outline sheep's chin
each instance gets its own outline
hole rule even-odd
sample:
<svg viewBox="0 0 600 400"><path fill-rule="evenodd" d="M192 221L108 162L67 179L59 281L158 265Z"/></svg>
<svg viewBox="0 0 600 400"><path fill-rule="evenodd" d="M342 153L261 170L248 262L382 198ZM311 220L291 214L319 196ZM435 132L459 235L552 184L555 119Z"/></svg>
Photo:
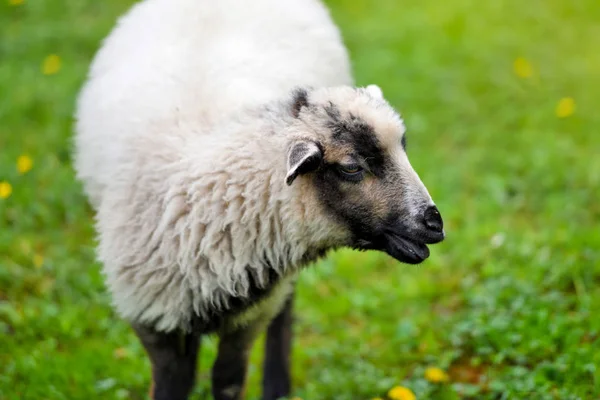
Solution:
<svg viewBox="0 0 600 400"><path fill-rule="evenodd" d="M374 240L359 240L352 248L359 250L376 250L384 252L400 262L408 264L420 264L429 257L430 253L428 246L420 240L412 239L403 235L387 233Z"/></svg>
<svg viewBox="0 0 600 400"><path fill-rule="evenodd" d="M429 249L425 243L420 242L400 236L393 235L393 237L389 237L386 242L385 252L397 260L404 263L411 264L420 264L429 257L430 253Z"/></svg>

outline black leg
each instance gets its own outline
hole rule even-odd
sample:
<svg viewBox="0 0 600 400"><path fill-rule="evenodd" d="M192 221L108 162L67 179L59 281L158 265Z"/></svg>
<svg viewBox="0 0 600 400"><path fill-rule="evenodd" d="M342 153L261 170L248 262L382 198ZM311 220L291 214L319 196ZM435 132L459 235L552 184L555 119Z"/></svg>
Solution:
<svg viewBox="0 0 600 400"><path fill-rule="evenodd" d="M212 393L215 400L243 400L245 393L245 388L248 360L252 345L263 324L258 323L246 327L220 334L217 358L213 366L212 373Z"/></svg>
<svg viewBox="0 0 600 400"><path fill-rule="evenodd" d="M186 334L177 331L168 333L158 332L151 328L134 324L133 328L146 349L152 364L152 386L150 390L150 397L155 400L186 400L193 388L195 380L197 356L200 343L200 334Z"/></svg>
<svg viewBox="0 0 600 400"><path fill-rule="evenodd" d="M284 306L284 307L271 323L268 329L265 347L264 375L263 376L263 400L275 400L289 395L291 389L290 366L290 359L292 336L292 326L294 293L293 291Z"/></svg>

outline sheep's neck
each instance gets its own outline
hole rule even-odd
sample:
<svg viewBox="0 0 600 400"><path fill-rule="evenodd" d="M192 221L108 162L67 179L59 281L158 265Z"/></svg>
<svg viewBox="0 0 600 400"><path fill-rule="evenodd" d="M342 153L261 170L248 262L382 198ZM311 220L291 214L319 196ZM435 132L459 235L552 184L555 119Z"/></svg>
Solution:
<svg viewBox="0 0 600 400"><path fill-rule="evenodd" d="M236 269L263 265L282 273L313 261L331 247L327 242L330 237L327 223L315 216L319 211L310 185L299 178L290 186L285 185L285 138L275 133L267 141L259 142L251 134L246 137L234 135L228 137L229 143L223 144L218 158L207 171L204 167L198 175L186 177L191 181L187 187L186 202L191 208L188 215L189 229L199 231L200 245L195 248L210 261L211 268L217 269L229 264Z"/></svg>

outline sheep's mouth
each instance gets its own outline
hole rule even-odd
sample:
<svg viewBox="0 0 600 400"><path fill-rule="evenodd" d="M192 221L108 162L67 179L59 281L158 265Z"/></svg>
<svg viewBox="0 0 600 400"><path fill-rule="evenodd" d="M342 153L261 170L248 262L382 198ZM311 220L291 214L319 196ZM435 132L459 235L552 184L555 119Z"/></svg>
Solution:
<svg viewBox="0 0 600 400"><path fill-rule="evenodd" d="M399 261L410 264L419 264L429 257L430 253L429 249L423 241L394 233L388 233L385 237L385 245L383 249L385 252Z"/></svg>

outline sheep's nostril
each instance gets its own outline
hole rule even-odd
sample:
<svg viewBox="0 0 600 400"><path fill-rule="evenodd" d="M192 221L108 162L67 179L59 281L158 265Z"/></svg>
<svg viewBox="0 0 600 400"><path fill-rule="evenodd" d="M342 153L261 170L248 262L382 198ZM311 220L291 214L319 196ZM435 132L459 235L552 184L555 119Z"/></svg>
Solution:
<svg viewBox="0 0 600 400"><path fill-rule="evenodd" d="M426 209L424 216L424 222L426 227L431 230L437 232L443 232L443 221L441 216L436 206L431 206Z"/></svg>

